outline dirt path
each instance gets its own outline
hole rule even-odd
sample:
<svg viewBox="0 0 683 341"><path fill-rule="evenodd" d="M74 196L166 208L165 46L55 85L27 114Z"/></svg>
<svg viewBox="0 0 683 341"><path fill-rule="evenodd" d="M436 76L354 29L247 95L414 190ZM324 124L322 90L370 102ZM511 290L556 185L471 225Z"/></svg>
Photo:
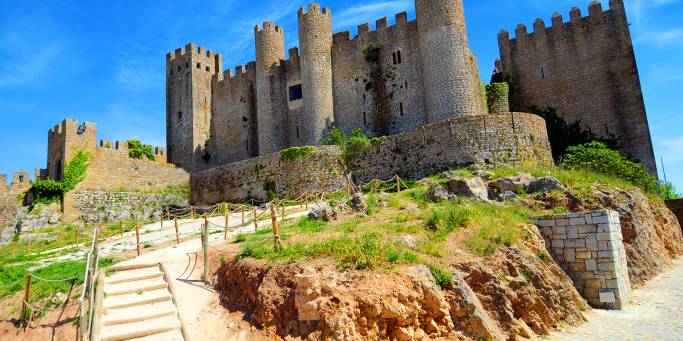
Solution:
<svg viewBox="0 0 683 341"><path fill-rule="evenodd" d="M649 282L643 287L634 291L631 303L622 311L595 310L586 314L589 322L576 328L552 335L549 339L558 341L581 340L617 340L621 341L634 340L683 340L683 258L675 261L672 268Z"/></svg>

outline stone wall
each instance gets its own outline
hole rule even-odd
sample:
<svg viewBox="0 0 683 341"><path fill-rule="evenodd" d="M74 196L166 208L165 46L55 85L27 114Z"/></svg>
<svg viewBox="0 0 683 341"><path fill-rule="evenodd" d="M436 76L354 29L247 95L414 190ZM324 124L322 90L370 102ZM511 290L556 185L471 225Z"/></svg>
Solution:
<svg viewBox="0 0 683 341"><path fill-rule="evenodd" d="M268 199L268 192L287 193L294 198L303 193L319 193L323 191L332 192L344 188L347 184L340 161L341 151L336 147L317 147L313 152L295 160L287 160L279 152L222 166L209 170L192 174L191 179L191 202L196 205L214 204L219 202L249 199L264 200Z"/></svg>
<svg viewBox="0 0 683 341"><path fill-rule="evenodd" d="M188 201L187 199L174 194L161 194L134 192L115 192L93 191L75 191L69 193L65 199L74 209L72 216L79 220L89 224L94 224L120 221L133 219L138 220L155 220L159 219L160 209L166 205L173 204L186 205Z"/></svg>
<svg viewBox="0 0 683 341"><path fill-rule="evenodd" d="M624 247L619 214L613 211L597 211L593 212L571 213L562 215L539 217L536 222L546 242L546 246L556 260L573 281L576 288L593 307L612 309L621 309L629 302L631 294L631 286L628 273L626 253Z"/></svg>
<svg viewBox="0 0 683 341"><path fill-rule="evenodd" d="M402 177L415 179L431 175L443 170L476 164L505 164L520 165L526 163L537 163L541 165L552 165L552 158L544 119L535 115L523 113L506 113L508 114L473 116L448 119L423 126L405 133L381 139L349 163L349 167L356 182L364 183L376 178L385 180L397 175Z"/></svg>
<svg viewBox="0 0 683 341"><path fill-rule="evenodd" d="M677 200L670 200L665 202L667 207L675 214L679 221L679 223L683 223L683 199L679 199Z"/></svg>
<svg viewBox="0 0 683 341"><path fill-rule="evenodd" d="M516 36L513 40L504 29L498 36L501 60L497 67L500 72L512 76L515 84L511 99L513 110L526 111L530 105L554 108L570 122L580 121L598 135L608 137L608 133L616 135L622 152L642 162L654 177L657 173L649 127L628 23L622 0L610 0L610 10L604 12L600 3L594 0L590 5L588 16L583 17L579 8L572 9L569 22L565 23L559 12L552 17L552 26L548 28L543 20L537 19L532 33L528 33L526 26L519 24L516 29Z"/></svg>
<svg viewBox="0 0 683 341"><path fill-rule="evenodd" d="M0 231L13 221L17 212L21 208L23 195L31 186L29 176L27 172L14 172L11 185L8 185L7 180L7 175L3 174L0 174Z"/></svg>

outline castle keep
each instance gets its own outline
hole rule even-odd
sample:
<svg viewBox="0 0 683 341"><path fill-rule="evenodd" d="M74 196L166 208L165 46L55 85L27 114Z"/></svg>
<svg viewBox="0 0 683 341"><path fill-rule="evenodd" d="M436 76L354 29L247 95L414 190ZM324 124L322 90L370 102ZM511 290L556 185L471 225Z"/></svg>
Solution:
<svg viewBox="0 0 683 341"><path fill-rule="evenodd" d="M267 21L255 27L256 61L224 72L220 55L191 43L167 55L167 144L169 161L193 172L274 152L292 146L317 145L328 129L334 126L349 131L358 128L380 135L393 135L447 118L485 114L484 101L476 60L469 49L462 0L415 0L417 19L409 22L406 13L396 14L396 25L388 26L386 17L376 21L376 30L371 31L369 24L359 25L357 36L353 37L347 32L332 33L332 13L328 8L312 5L298 11L298 28L300 48L289 49L289 57L285 60L283 28Z"/></svg>
<svg viewBox="0 0 683 341"><path fill-rule="evenodd" d="M561 14L553 14L551 27L547 27L542 19L536 19L531 34L523 24L517 26L514 39L510 39L510 35L505 29L498 34L500 58L496 66L499 76L508 75L512 80L511 104L513 110L527 110L530 106L553 107L570 122L580 121L599 136L608 137L612 135L617 138L622 153L642 162L653 176L657 174L656 164L631 37L623 0L610 0L610 8L605 12L597 0L590 3L587 17L582 16L581 10L575 7L570 11L570 21L565 23Z"/></svg>

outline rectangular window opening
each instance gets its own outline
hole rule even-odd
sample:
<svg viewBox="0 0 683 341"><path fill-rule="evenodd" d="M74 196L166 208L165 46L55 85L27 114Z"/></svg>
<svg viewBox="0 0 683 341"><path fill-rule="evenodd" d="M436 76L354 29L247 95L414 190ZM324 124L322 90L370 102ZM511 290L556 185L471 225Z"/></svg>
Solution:
<svg viewBox="0 0 683 341"><path fill-rule="evenodd" d="M296 134L298 140L300 138L299 127L297 124L296 129Z"/></svg>
<svg viewBox="0 0 683 341"><path fill-rule="evenodd" d="M399 52L398 50L396 54L397 56L397 62L398 60L397 64L401 64L402 62L401 53L400 49Z"/></svg>
<svg viewBox="0 0 683 341"><path fill-rule="evenodd" d="M402 102L399 103L399 107L400 115L403 116L404 114L404 107Z"/></svg>
<svg viewBox="0 0 683 341"><path fill-rule="evenodd" d="M289 101L293 101L297 100L302 99L303 96L302 91L302 86L303 85L299 84L298 85L294 85L289 87Z"/></svg>
<svg viewBox="0 0 683 341"><path fill-rule="evenodd" d="M177 116L178 120L181 120L182 118L182 111L178 111Z"/></svg>
<svg viewBox="0 0 683 341"><path fill-rule="evenodd" d="M367 123L366 112L363 112L363 118L364 124L367 128Z"/></svg>
<svg viewBox="0 0 683 341"><path fill-rule="evenodd" d="M210 72L210 67L208 66L204 69L208 72Z"/></svg>
<svg viewBox="0 0 683 341"><path fill-rule="evenodd" d="M393 64L396 65L397 63L397 56L396 52L393 52L392 54Z"/></svg>
<svg viewBox="0 0 683 341"><path fill-rule="evenodd" d="M408 89L408 84L407 80L404 81L405 85L405 89Z"/></svg>
<svg viewBox="0 0 683 341"><path fill-rule="evenodd" d="M25 176L21 175L19 177L19 182L24 182L24 177Z"/></svg>
<svg viewBox="0 0 683 341"><path fill-rule="evenodd" d="M197 69L201 69L201 63L197 63L196 66Z"/></svg>

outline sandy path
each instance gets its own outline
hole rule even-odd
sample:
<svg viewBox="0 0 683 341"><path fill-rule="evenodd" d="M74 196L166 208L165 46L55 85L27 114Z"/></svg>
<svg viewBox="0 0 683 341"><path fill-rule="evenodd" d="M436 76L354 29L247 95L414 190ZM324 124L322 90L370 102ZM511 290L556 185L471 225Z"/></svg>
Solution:
<svg viewBox="0 0 683 341"><path fill-rule="evenodd" d="M634 291L631 303L622 311L594 310L586 314L589 322L577 327L552 335L549 339L558 341L581 340L617 340L621 341L638 340L683 340L683 258L675 261L672 268L649 282L643 287Z"/></svg>

